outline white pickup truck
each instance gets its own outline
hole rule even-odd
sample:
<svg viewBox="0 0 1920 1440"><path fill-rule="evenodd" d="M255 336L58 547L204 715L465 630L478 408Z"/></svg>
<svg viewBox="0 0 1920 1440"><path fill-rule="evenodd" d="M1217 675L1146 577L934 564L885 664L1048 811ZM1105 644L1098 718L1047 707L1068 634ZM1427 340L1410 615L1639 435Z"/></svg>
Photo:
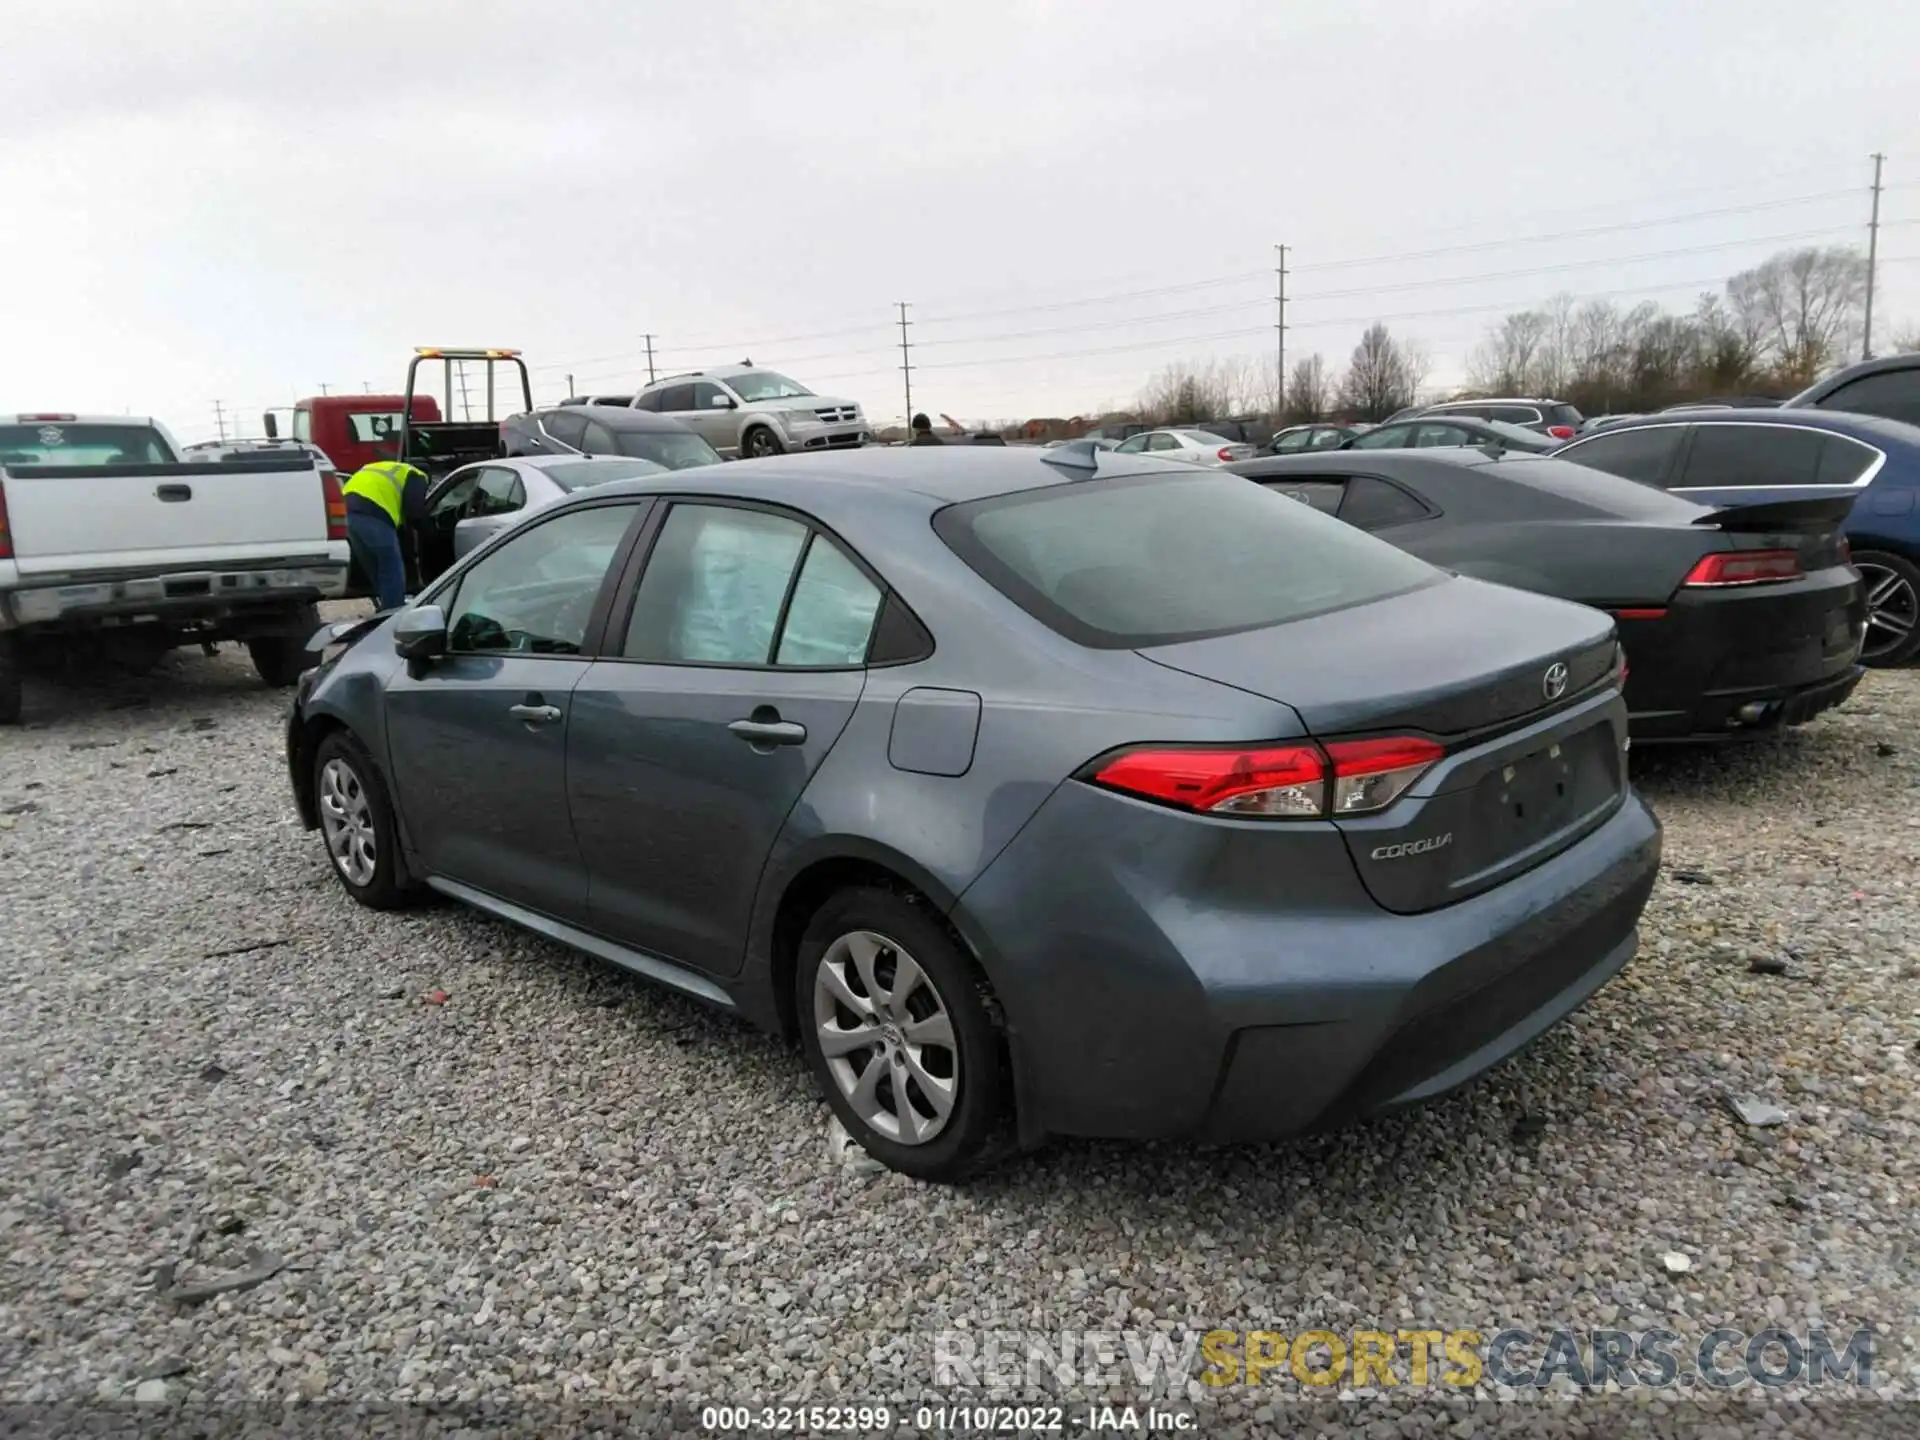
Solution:
<svg viewBox="0 0 1920 1440"><path fill-rule="evenodd" d="M105 654L137 666L154 662L169 648L231 640L244 642L261 677L271 686L291 685L309 662L304 646L319 625L315 604L346 589L350 558L339 477L309 453L224 453L218 458L186 459L164 427L147 418L0 413L0 724L18 721L23 670L60 668L75 654Z"/></svg>

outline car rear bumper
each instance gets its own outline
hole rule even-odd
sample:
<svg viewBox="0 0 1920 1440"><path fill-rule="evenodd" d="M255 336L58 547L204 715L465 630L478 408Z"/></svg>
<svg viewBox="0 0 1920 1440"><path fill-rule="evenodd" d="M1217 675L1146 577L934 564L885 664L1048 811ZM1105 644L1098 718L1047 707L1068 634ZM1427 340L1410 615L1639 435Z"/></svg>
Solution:
<svg viewBox="0 0 1920 1440"><path fill-rule="evenodd" d="M1802 722L1845 699L1860 678L1857 659L1866 629L1866 602L1856 571L1836 566L1787 584L1682 592L1653 613L1630 611L1619 614L1619 631L1631 667L1626 690L1632 739L1639 741L1720 738Z"/></svg>
<svg viewBox="0 0 1920 1440"><path fill-rule="evenodd" d="M1205 853L1162 855L1172 883L1156 892L1126 862L1104 866L1087 855L1087 822L1104 822L1124 857L1137 843L1115 798L1068 785L963 897L952 918L982 957L1007 1016L1025 1138L1062 1134L1142 1139L1190 1136L1225 1142L1277 1138L1426 1100L1462 1084L1518 1050L1584 1002L1631 958L1662 850L1660 823L1632 792L1608 820L1566 850L1497 888L1436 911L1404 916L1381 911L1362 891L1350 861L1304 874L1232 875Z"/></svg>
<svg viewBox="0 0 1920 1440"><path fill-rule="evenodd" d="M346 589L348 566L344 560L314 558L270 566L232 566L102 578L78 576L45 582L30 581L0 597L0 628L74 628L163 622L182 623L221 619L265 607L303 604L339 596Z"/></svg>
<svg viewBox="0 0 1920 1440"><path fill-rule="evenodd" d="M1644 743L1668 740L1728 739L1806 723L1849 698L1867 672L1857 663L1834 677L1804 685L1705 692L1688 708L1662 711L1634 711L1630 713L1631 737Z"/></svg>

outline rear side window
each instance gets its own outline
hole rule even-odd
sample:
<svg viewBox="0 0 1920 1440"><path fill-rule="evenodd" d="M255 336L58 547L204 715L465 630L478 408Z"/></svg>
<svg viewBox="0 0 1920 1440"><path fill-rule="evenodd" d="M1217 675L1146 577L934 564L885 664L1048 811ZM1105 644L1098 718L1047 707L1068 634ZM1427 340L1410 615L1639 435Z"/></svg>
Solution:
<svg viewBox="0 0 1920 1440"><path fill-rule="evenodd" d="M1546 423L1553 425L1576 427L1581 424L1584 418L1576 407L1563 403L1546 406L1544 417Z"/></svg>
<svg viewBox="0 0 1920 1440"><path fill-rule="evenodd" d="M151 426L46 422L0 425L0 465L45 467L129 464L168 464L175 459L158 433Z"/></svg>
<svg viewBox="0 0 1920 1440"><path fill-rule="evenodd" d="M1164 644L1268 626L1385 598L1437 581L1441 574L1421 560L1362 534L1307 505L1231 474L1196 473L1077 483L952 506L935 517L935 532L993 587L1055 631L1092 648L1120 648Z"/></svg>
<svg viewBox="0 0 1920 1440"><path fill-rule="evenodd" d="M1920 424L1920 365L1860 377L1844 385L1817 403L1819 408L1846 411Z"/></svg>
<svg viewBox="0 0 1920 1440"><path fill-rule="evenodd" d="M1881 458L1879 451L1849 437L1829 433L1826 437L1821 453L1816 483L1823 485L1848 486L1858 483Z"/></svg>
<svg viewBox="0 0 1920 1440"><path fill-rule="evenodd" d="M1530 426L1544 422L1541 410L1531 406L1505 405L1484 407L1479 413L1486 419L1522 426Z"/></svg>
<svg viewBox="0 0 1920 1440"><path fill-rule="evenodd" d="M1633 429L1621 429L1584 441L1557 453L1560 458L1645 484L1664 486L1686 429L1678 424Z"/></svg>
<svg viewBox="0 0 1920 1440"><path fill-rule="evenodd" d="M662 412L682 412L694 409L694 386L688 384L673 386L658 392L658 410Z"/></svg>
<svg viewBox="0 0 1920 1440"><path fill-rule="evenodd" d="M660 408L659 402L660 396L658 392L654 392L639 395L633 400L631 408L657 413Z"/></svg>
<svg viewBox="0 0 1920 1440"><path fill-rule="evenodd" d="M1694 426L1693 439L1677 489L1805 486L1816 483L1824 437L1820 432L1787 427L1735 424Z"/></svg>

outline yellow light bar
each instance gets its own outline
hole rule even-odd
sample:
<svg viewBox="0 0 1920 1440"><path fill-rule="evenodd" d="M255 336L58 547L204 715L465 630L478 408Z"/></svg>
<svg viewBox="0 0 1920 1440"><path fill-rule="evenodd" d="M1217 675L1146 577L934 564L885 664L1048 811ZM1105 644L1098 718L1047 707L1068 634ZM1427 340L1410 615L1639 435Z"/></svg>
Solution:
<svg viewBox="0 0 1920 1440"><path fill-rule="evenodd" d="M416 355L425 358L438 358L443 352L438 348L416 347Z"/></svg>
<svg viewBox="0 0 1920 1440"><path fill-rule="evenodd" d="M519 358L520 352L516 349L491 349L485 353L489 359Z"/></svg>

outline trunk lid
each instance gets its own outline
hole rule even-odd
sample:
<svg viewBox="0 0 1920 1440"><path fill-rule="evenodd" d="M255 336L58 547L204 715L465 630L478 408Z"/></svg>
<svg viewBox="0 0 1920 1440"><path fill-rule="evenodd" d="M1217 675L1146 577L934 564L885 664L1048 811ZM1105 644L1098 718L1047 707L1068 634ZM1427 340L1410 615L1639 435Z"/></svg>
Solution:
<svg viewBox="0 0 1920 1440"><path fill-rule="evenodd" d="M320 473L312 457L305 455L201 463L0 468L17 567L22 576L181 567L327 555L328 518Z"/></svg>
<svg viewBox="0 0 1920 1440"><path fill-rule="evenodd" d="M1287 704L1338 761L1341 740L1410 734L1440 741L1447 753L1379 814L1335 818L1360 877L1377 904L1399 914L1434 909L1484 891L1564 850L1614 812L1625 793L1626 710L1617 686L1618 648L1610 618L1581 605L1457 577L1441 585L1285 625L1142 650L1156 663Z"/></svg>

